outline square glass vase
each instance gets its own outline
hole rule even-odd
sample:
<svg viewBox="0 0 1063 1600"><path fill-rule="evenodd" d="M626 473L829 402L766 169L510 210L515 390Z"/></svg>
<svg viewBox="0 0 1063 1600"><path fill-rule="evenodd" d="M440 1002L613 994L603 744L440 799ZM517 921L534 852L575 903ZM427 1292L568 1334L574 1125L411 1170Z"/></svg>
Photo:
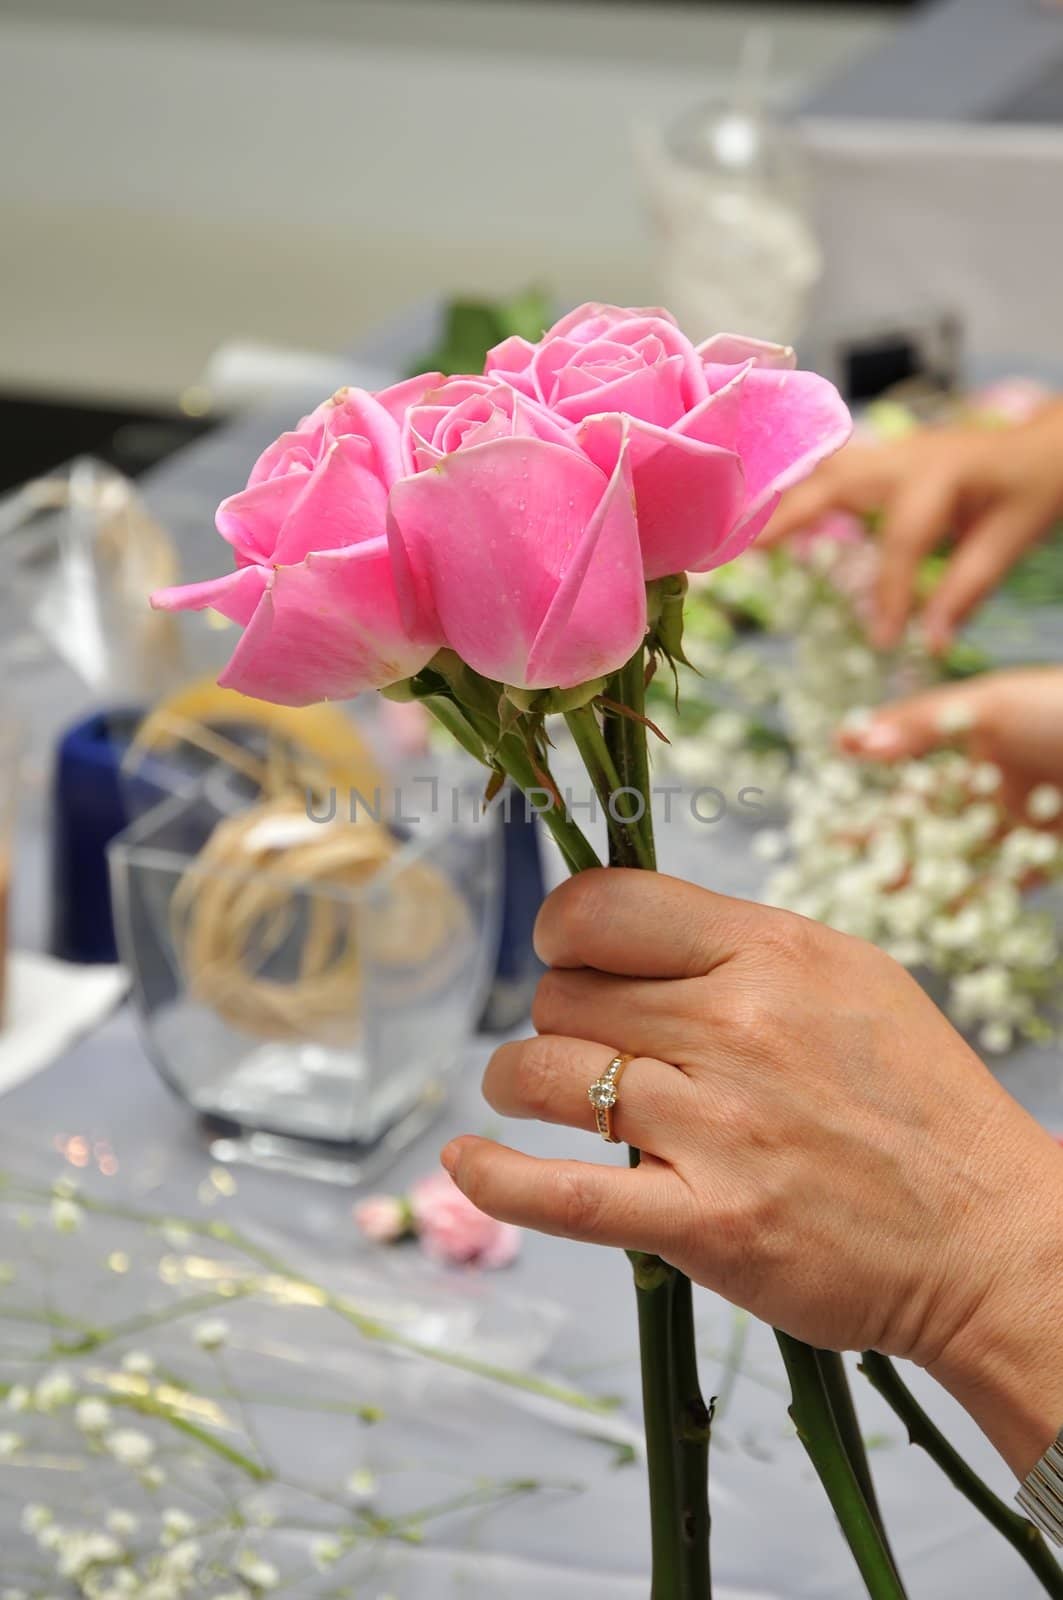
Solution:
<svg viewBox="0 0 1063 1600"><path fill-rule="evenodd" d="M216 1160L244 1162L339 1183L358 1183L374 1177L434 1119L480 1015L496 954L500 900L501 820L471 793L411 826L370 819L319 821L310 810L253 808L210 773L194 792L162 801L135 821L108 849L118 953L131 974L133 1001L148 1054L167 1085L202 1119Z"/></svg>

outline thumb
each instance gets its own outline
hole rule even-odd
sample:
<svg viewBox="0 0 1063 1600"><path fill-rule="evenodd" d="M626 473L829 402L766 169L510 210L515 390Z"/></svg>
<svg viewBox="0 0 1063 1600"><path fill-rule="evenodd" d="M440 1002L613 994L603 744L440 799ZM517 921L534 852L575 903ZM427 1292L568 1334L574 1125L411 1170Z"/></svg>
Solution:
<svg viewBox="0 0 1063 1600"><path fill-rule="evenodd" d="M972 684L960 683L922 693L876 710L869 721L856 726L844 726L838 730L836 742L842 751L864 759L890 761L920 756L954 741L975 728L978 718L978 693Z"/></svg>

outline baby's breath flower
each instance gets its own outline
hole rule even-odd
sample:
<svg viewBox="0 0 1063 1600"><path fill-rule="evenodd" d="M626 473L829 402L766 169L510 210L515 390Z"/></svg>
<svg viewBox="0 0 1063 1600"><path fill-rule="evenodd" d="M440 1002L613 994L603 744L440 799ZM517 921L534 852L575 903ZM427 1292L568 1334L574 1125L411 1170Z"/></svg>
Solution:
<svg viewBox="0 0 1063 1600"><path fill-rule="evenodd" d="M117 1508L108 1512L105 1519L105 1525L108 1531L120 1539L127 1540L133 1537L137 1533L139 1525L138 1518L130 1512L122 1509Z"/></svg>
<svg viewBox="0 0 1063 1600"><path fill-rule="evenodd" d="M887 954L900 964L909 969L922 965L927 959L926 947L919 940L911 939L887 943L884 947Z"/></svg>
<svg viewBox="0 0 1063 1600"><path fill-rule="evenodd" d="M42 1504L30 1502L24 1506L21 1514L20 1523L22 1531L32 1536L38 1535L42 1530L53 1522L53 1514L50 1508Z"/></svg>
<svg viewBox="0 0 1063 1600"><path fill-rule="evenodd" d="M227 1343L230 1331L229 1324L224 1320L219 1318L202 1321L193 1328L193 1337L196 1343L204 1350L213 1351L221 1348Z"/></svg>
<svg viewBox="0 0 1063 1600"><path fill-rule="evenodd" d="M111 1410L105 1401L96 1397L87 1397L79 1401L75 1409L75 1421L78 1428L86 1434L101 1434L110 1426Z"/></svg>
<svg viewBox="0 0 1063 1600"><path fill-rule="evenodd" d="M254 1588L263 1591L277 1587L280 1577L277 1567L252 1550L245 1549L238 1553L234 1566L235 1573Z"/></svg>
<svg viewBox="0 0 1063 1600"><path fill-rule="evenodd" d="M65 1539L60 1550L57 1571L60 1576L68 1578L79 1578L90 1568L103 1564L119 1561L123 1555L122 1548L114 1538L105 1533L73 1529Z"/></svg>
<svg viewBox="0 0 1063 1600"><path fill-rule="evenodd" d="M53 1227L59 1232L68 1233L76 1231L80 1228L83 1218L82 1208L75 1201L56 1197L52 1202L50 1210L50 1216Z"/></svg>
<svg viewBox="0 0 1063 1600"><path fill-rule="evenodd" d="M754 836L751 847L753 852L760 860L768 862L776 861L786 854L787 846L786 835L779 829L763 829Z"/></svg>
<svg viewBox="0 0 1063 1600"><path fill-rule="evenodd" d="M144 1584L140 1589L137 1596L137 1600L182 1600L182 1596L185 1586L181 1579L161 1575Z"/></svg>
<svg viewBox="0 0 1063 1600"><path fill-rule="evenodd" d="M155 1371L155 1359L145 1351L134 1350L127 1353L122 1357L121 1365L124 1372L134 1376L149 1376Z"/></svg>
<svg viewBox="0 0 1063 1600"><path fill-rule="evenodd" d="M370 1500L374 1497L378 1489L377 1479L371 1470L363 1468L356 1470L350 1474L346 1481L346 1491L355 1501L364 1502Z"/></svg>
<svg viewBox="0 0 1063 1600"><path fill-rule="evenodd" d="M7 1459L16 1454L23 1444L23 1438L15 1432L3 1431L0 1435L0 1459Z"/></svg>
<svg viewBox="0 0 1063 1600"><path fill-rule="evenodd" d="M972 768L969 779L969 786L973 793L980 796L985 796L993 794L999 789L1002 781L1002 771L996 764L989 762L979 762Z"/></svg>
<svg viewBox="0 0 1063 1600"><path fill-rule="evenodd" d="M167 1481L164 1469L156 1464L151 1464L141 1474L141 1482L148 1489L155 1490L159 1488Z"/></svg>
<svg viewBox="0 0 1063 1600"><path fill-rule="evenodd" d="M1013 1042L1013 1029L1009 1023L1001 1021L993 1021L985 1024L980 1030L978 1036L979 1043L983 1049L990 1053L1003 1053L1010 1049Z"/></svg>
<svg viewBox="0 0 1063 1600"><path fill-rule="evenodd" d="M195 1520L180 1508L166 1508L162 1514L162 1544L174 1544L191 1534L195 1527Z"/></svg>
<svg viewBox="0 0 1063 1600"><path fill-rule="evenodd" d="M109 1452L123 1465L133 1468L146 1467L154 1454L155 1446L151 1438L145 1433L131 1429L120 1429L107 1434L104 1442Z"/></svg>
<svg viewBox="0 0 1063 1600"><path fill-rule="evenodd" d="M937 785L938 780L933 769L929 763L919 760L914 760L905 764L902 770L902 780L906 788L911 792L918 795L927 796L933 792Z"/></svg>
<svg viewBox="0 0 1063 1600"><path fill-rule="evenodd" d="M1034 787L1028 796L1026 808L1028 816L1034 821L1044 823L1057 819L1063 811L1063 794L1058 787L1049 783L1043 783Z"/></svg>
<svg viewBox="0 0 1063 1600"><path fill-rule="evenodd" d="M106 1587L100 1590L98 1600L126 1600L126 1597L137 1597L142 1600L143 1592L139 1576L128 1567L120 1567L110 1570L106 1580Z"/></svg>
<svg viewBox="0 0 1063 1600"><path fill-rule="evenodd" d="M196 1539L185 1539L168 1550L161 1560L164 1574L169 1577L190 1577L202 1556L202 1546Z"/></svg>
<svg viewBox="0 0 1063 1600"><path fill-rule="evenodd" d="M32 1401L32 1395L30 1389L25 1384L14 1384L8 1392L5 1403L7 1409L17 1413L22 1412L30 1408Z"/></svg>
<svg viewBox="0 0 1063 1600"><path fill-rule="evenodd" d="M34 1391L33 1400L38 1410L45 1412L51 1412L71 1402L75 1395L75 1387L68 1373L61 1369L56 1369L42 1377Z"/></svg>
<svg viewBox="0 0 1063 1600"><path fill-rule="evenodd" d="M333 1537L324 1537L316 1539L312 1544L310 1550L311 1560L319 1572L326 1572L341 1558L343 1548L340 1541Z"/></svg>

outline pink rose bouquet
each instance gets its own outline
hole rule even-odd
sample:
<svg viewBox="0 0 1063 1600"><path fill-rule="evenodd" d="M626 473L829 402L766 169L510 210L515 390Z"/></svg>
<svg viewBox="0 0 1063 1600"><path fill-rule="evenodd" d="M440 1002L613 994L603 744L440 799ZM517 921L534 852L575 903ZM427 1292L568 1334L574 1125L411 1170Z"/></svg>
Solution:
<svg viewBox="0 0 1063 1600"><path fill-rule="evenodd" d="M235 571L216 581L163 591L153 601L165 609L215 607L244 630L222 682L253 696L294 705L381 688L392 698L419 702L492 771L488 796L505 780L556 796L544 719L563 714L609 818L611 863L654 867L643 692L656 661L682 659L682 609L687 572L711 569L744 551L769 519L781 494L845 441L851 428L847 410L829 381L795 369L791 350L725 334L694 347L666 312L586 304L561 320L535 343L510 337L488 354L482 374L424 376L376 394L342 390L264 452L243 491L222 503L217 528L235 551ZM709 1593L706 1488L709 1417L698 1388L689 1282L663 1260L635 1259L646 1384L655 1599L703 1600ZM472 1218L448 1178L410 1197L426 1242L440 1255L502 1260L515 1246L488 1219ZM808 1441L851 1542L867 1534L857 1436ZM807 1402L840 1407L839 1368L811 1353L787 1363ZM591 844L559 803L543 815L572 871L599 864ZM377 1202L363 1211L362 1227L386 1238L401 1224L396 1211Z"/></svg>
<svg viewBox="0 0 1063 1600"><path fill-rule="evenodd" d="M444 378L432 373L376 394L342 390L268 448L254 466L246 489L222 502L216 525L235 552L236 570L225 578L159 592L153 603L168 610L213 607L245 629L222 682L250 695L291 705L342 697L414 678L444 646L483 677L520 690L572 689L618 670L642 644L648 629L646 582L716 566L744 550L767 520L782 492L846 439L850 417L831 384L813 374L793 370L792 351L722 335L695 349L666 313L587 305L558 322L537 345L511 338L490 353L482 376Z"/></svg>

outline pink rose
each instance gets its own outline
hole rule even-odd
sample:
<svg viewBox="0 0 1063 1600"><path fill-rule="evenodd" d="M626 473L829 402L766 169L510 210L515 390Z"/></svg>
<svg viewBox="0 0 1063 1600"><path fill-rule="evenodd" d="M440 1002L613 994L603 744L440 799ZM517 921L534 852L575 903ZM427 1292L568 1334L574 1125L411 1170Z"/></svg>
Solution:
<svg viewBox="0 0 1063 1600"><path fill-rule="evenodd" d="M403 1201L396 1197L381 1194L368 1197L354 1207L354 1221L363 1235L374 1242L383 1244L396 1242L408 1232L411 1220L410 1211Z"/></svg>
<svg viewBox="0 0 1063 1600"><path fill-rule="evenodd" d="M425 1253L435 1260L448 1263L496 1268L509 1265L520 1251L521 1231L513 1225L499 1222L479 1210L469 1201L445 1171L421 1179L410 1192L409 1203L416 1229Z"/></svg>
<svg viewBox="0 0 1063 1600"><path fill-rule="evenodd" d="M536 345L520 338L509 338L487 355L486 371L569 423L581 448L603 471L612 472L627 438L646 578L652 579L687 570L708 570L742 553L765 524L783 492L844 443L852 427L848 412L832 384L814 374L794 371L792 350L730 335L718 335L695 349L667 312L586 304L562 319Z"/></svg>
<svg viewBox="0 0 1063 1600"><path fill-rule="evenodd" d="M409 586L401 609L387 533L387 505L390 488L405 469L401 445L401 425L407 406L440 379L432 374L372 395L359 389L342 390L267 449L254 466L246 489L223 502L217 514L217 528L234 548L238 568L225 578L156 592L151 603L166 610L214 608L245 629L220 683L258 698L293 705L347 698L365 689L383 687L419 671L440 646L426 607Z"/></svg>
<svg viewBox="0 0 1063 1600"><path fill-rule="evenodd" d="M456 408L436 412L431 394L410 416L410 449L423 461L448 444L454 447L429 469L403 479L392 488L390 531L405 614L415 620L430 604L435 630L468 666L490 678L523 689L570 688L615 671L635 652L646 632L646 596L627 451L621 437L607 471L594 464L574 444L547 437L554 423L506 387L477 389L463 379Z"/></svg>
<svg viewBox="0 0 1063 1600"><path fill-rule="evenodd" d="M494 439L520 437L539 438L577 449L568 429L542 407L508 385L490 377L454 377L429 392L407 412L404 428L405 455L413 472L424 470L460 448L484 444Z"/></svg>

